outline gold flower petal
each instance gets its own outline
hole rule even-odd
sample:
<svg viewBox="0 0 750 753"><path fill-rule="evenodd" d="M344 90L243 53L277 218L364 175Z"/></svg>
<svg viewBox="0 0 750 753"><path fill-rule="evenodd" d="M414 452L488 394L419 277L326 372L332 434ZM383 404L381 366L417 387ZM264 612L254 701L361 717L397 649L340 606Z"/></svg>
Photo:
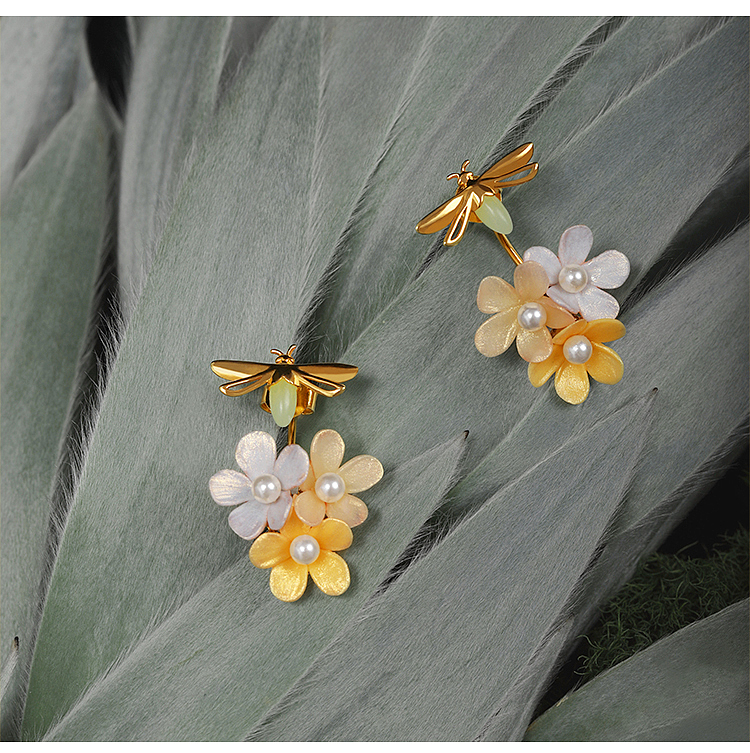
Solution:
<svg viewBox="0 0 750 753"><path fill-rule="evenodd" d="M358 498L347 493L343 498L336 502L326 504L328 518L342 521L351 528L361 524L368 517L368 509L364 502Z"/></svg>
<svg viewBox="0 0 750 753"><path fill-rule="evenodd" d="M313 491L303 491L294 498L294 509L298 517L301 521L309 526L316 526L322 521L326 513L326 506L324 502L320 500Z"/></svg>
<svg viewBox="0 0 750 753"><path fill-rule="evenodd" d="M609 384L615 384L619 382L623 376L624 368L622 360L616 352L610 348L597 342L592 342L593 353L590 359L585 365L586 369L592 378L599 382Z"/></svg>
<svg viewBox="0 0 750 753"><path fill-rule="evenodd" d="M589 340L599 342L609 342L621 338L625 333L625 327L619 320L613 319L599 319L590 322L584 334Z"/></svg>
<svg viewBox="0 0 750 753"><path fill-rule="evenodd" d="M342 437L334 430L327 429L317 432L311 443L309 457L314 474L316 479L325 473L337 471L343 458L345 447Z"/></svg>
<svg viewBox="0 0 750 753"><path fill-rule="evenodd" d="M285 537L278 533L272 532L267 532L258 537L251 547L249 553L250 562L257 567L266 569L273 567L290 558L290 553L289 549L290 543Z"/></svg>
<svg viewBox="0 0 750 753"><path fill-rule="evenodd" d="M552 339L548 329L543 327L538 330L530 331L520 328L516 340L516 345L520 356L528 362L541 362L548 358L552 352Z"/></svg>
<svg viewBox="0 0 750 753"><path fill-rule="evenodd" d="M528 368L528 373L529 379L534 387L540 387L553 375L564 361L562 346L557 345L553 345L552 353L546 360L536 363L530 362Z"/></svg>
<svg viewBox="0 0 750 753"><path fill-rule="evenodd" d="M517 319L517 307L496 314L481 324L475 335L475 344L478 351L488 357L493 357L505 352L513 342L520 328Z"/></svg>
<svg viewBox="0 0 750 753"><path fill-rule="evenodd" d="M574 323L566 327L555 335L552 340L553 344L558 344L562 345L569 337L583 333L586 329L589 323L582 319L574 321Z"/></svg>
<svg viewBox="0 0 750 753"><path fill-rule="evenodd" d="M298 536L308 533L310 526L300 519L293 508L286 522L279 532L289 543Z"/></svg>
<svg viewBox="0 0 750 753"><path fill-rule="evenodd" d="M338 474L344 480L347 493L356 493L370 488L382 478L383 474L383 467L379 460L372 456L368 455L360 455L353 458L348 461L338 469Z"/></svg>
<svg viewBox="0 0 750 753"><path fill-rule="evenodd" d="M321 550L339 551L347 548L351 545L353 538L352 532L350 528L346 523L339 519L331 518L327 518L320 525L315 527L310 530L310 535L314 537L319 543Z"/></svg>
<svg viewBox="0 0 750 753"><path fill-rule="evenodd" d="M537 302L543 306L547 314L546 326L555 329L560 329L568 326L574 322L574 318L570 312L563 308L546 296L542 296Z"/></svg>
<svg viewBox="0 0 750 753"><path fill-rule="evenodd" d="M547 273L542 265L533 261L528 261L516 266L514 273L514 286L522 302L535 301L545 294L549 286L549 281Z"/></svg>
<svg viewBox="0 0 750 753"><path fill-rule="evenodd" d="M484 278L480 283L477 296L477 305L480 311L484 313L492 314L512 308L517 308L521 302L518 294L514 288L506 281L496 276L490 276Z"/></svg>
<svg viewBox="0 0 750 753"><path fill-rule="evenodd" d="M288 560L273 567L270 577L270 588L275 597L283 601L290 602L298 600L304 592L307 584L308 566L297 563L290 556Z"/></svg>
<svg viewBox="0 0 750 753"><path fill-rule="evenodd" d="M309 572L317 586L326 594L336 596L345 592L350 584L350 574L347 564L340 556L333 552L323 550L315 561L309 567Z"/></svg>
<svg viewBox="0 0 750 753"><path fill-rule="evenodd" d="M564 362L557 372L555 379L555 388L558 395L567 402L573 404L580 404L585 400L589 392L589 380L585 365Z"/></svg>

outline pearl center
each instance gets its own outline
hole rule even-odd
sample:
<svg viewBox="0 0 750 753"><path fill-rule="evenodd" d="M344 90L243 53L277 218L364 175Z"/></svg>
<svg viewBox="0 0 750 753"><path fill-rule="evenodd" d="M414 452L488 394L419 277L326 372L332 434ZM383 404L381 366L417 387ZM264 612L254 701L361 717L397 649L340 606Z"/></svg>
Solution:
<svg viewBox="0 0 750 753"><path fill-rule="evenodd" d="M547 318L547 313L545 309L541 304L534 302L529 302L524 304L518 309L517 320L519 324L524 330L531 331L535 331L539 330L546 324Z"/></svg>
<svg viewBox="0 0 750 753"><path fill-rule="evenodd" d="M588 283L588 276L586 271L581 265L565 265L561 270L558 276L558 281L561 288L568 293L577 293L582 291Z"/></svg>
<svg viewBox="0 0 750 753"><path fill-rule="evenodd" d="M278 499L282 491L281 484L278 478L270 474L264 474L255 478L252 485L253 494L256 500L264 504L271 504Z"/></svg>
<svg viewBox="0 0 750 753"><path fill-rule="evenodd" d="M593 353L592 343L584 335L575 335L567 339L563 347L563 353L568 362L575 364L584 364L590 359Z"/></svg>
<svg viewBox="0 0 750 753"><path fill-rule="evenodd" d="M332 503L340 500L346 492L344 480L336 473L330 472L322 475L316 480L315 487L315 493L320 500L326 503Z"/></svg>
<svg viewBox="0 0 750 753"><path fill-rule="evenodd" d="M299 564L308 565L316 561L320 553L320 547L316 539L309 535L305 534L296 537L291 543L289 549L291 558Z"/></svg>

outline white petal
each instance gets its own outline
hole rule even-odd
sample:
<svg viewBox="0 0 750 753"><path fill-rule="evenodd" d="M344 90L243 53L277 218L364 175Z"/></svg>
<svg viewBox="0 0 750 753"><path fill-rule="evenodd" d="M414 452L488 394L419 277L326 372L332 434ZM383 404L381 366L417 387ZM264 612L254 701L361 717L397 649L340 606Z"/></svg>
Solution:
<svg viewBox="0 0 750 753"><path fill-rule="evenodd" d="M266 524L266 512L268 509L268 505L263 505L255 500L253 500L233 509L229 514L229 526L236 534L244 539L253 539L260 535L265 530Z"/></svg>
<svg viewBox="0 0 750 753"><path fill-rule="evenodd" d="M630 263L627 257L619 251L609 249L583 265L587 273L589 282L597 287L610 289L620 287L630 274Z"/></svg>
<svg viewBox="0 0 750 753"><path fill-rule="evenodd" d="M236 471L227 469L219 472L212 476L209 481L209 487L211 495L216 503L220 505L236 505L249 500L253 499L252 486L248 478L243 474Z"/></svg>
<svg viewBox="0 0 750 753"><path fill-rule="evenodd" d="M588 321L593 321L599 319L615 319L619 312L619 304L613 296L603 291L592 285L587 285L577 296L581 314L584 319Z"/></svg>
<svg viewBox="0 0 750 753"><path fill-rule="evenodd" d="M552 285L547 292L547 296L553 300L556 303L572 313L577 313L579 310L579 306L576 294L572 294L565 291L558 285Z"/></svg>
<svg viewBox="0 0 750 753"><path fill-rule="evenodd" d="M294 444L286 447L281 451L274 465L273 474L278 478L281 483L282 489L286 490L294 488L303 482L308 474L309 466L309 460L307 452L299 445Z"/></svg>
<svg viewBox="0 0 750 753"><path fill-rule="evenodd" d="M550 285L557 283L561 269L561 265L559 260L553 252L545 247L539 246L528 248L524 253L523 258L524 261L534 261L542 265L547 273L549 279Z"/></svg>
<svg viewBox="0 0 750 753"><path fill-rule="evenodd" d="M563 266L572 264L579 265L584 262L593 244L593 233L586 225L577 225L566 229L560 239L558 256L560 261Z"/></svg>
<svg viewBox="0 0 750 753"><path fill-rule="evenodd" d="M285 490L281 494L277 501L267 506L267 519L268 527L276 531L280 530L287 520L292 506L292 498L290 493Z"/></svg>
<svg viewBox="0 0 750 753"><path fill-rule="evenodd" d="M274 438L266 432L256 431L243 436L237 446L235 457L238 465L251 480L261 475L273 473L274 462L276 458L276 444Z"/></svg>

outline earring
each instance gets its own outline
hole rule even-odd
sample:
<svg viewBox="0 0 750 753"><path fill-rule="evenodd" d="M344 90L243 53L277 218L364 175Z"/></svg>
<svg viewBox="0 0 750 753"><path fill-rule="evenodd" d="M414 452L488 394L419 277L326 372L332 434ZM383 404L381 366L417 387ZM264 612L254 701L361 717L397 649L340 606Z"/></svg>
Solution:
<svg viewBox="0 0 750 753"><path fill-rule="evenodd" d="M238 361L213 361L210 368L219 376L230 381L220 386L222 393L229 396L242 396L264 385L261 407L270 413L279 426L288 428L288 444L277 456L275 438L263 431L251 432L240 439L234 457L241 471L226 469L214 474L209 481L210 494L218 505L235 507L227 519L230 526L239 537L254 542L249 551L249 559L258 568L271 569L270 587L273 594L282 601L297 601L305 591L309 575L320 589L328 595L340 595L348 589L351 581L348 565L338 552L348 548L353 541L352 528L364 522L368 514L366 504L354 495L371 487L383 477L383 467L377 459L368 455L357 456L342 464L345 451L344 441L337 431L326 429L313 436L309 454L295 442L297 416L312 414L318 394L331 397L345 391L343 383L357 375L358 367L334 363L296 364L293 355L296 346L292 345L287 352L270 350L276 357L274 364Z"/></svg>
<svg viewBox="0 0 750 753"><path fill-rule="evenodd" d="M617 288L625 282L631 269L628 258L618 251L609 250L586 262L593 243L593 234L586 225L575 225L564 232L559 242L558 256L543 246L530 247L521 257L507 237L513 226L509 215L502 202L502 188L526 182L537 176L538 164L529 162L533 154L533 144L527 143L507 155L477 178L466 170L469 161L464 162L460 173L450 175L447 179L458 178L456 195L424 218L416 225L419 233L432 233L451 225L443 241L445 245L454 245L460 241L469 222L481 222L489 226L516 266L513 286L497 276L485 277L480 284L477 297L478 309L493 316L480 325L475 335L475 347L486 357L494 357L506 351L514 341L519 355L528 362L528 377L534 387L541 387L554 373L556 393L569 404L581 404L589 394L589 378L612 385L622 380L624 366L618 355L605 344L625 335L625 326L615 319L620 310L617 300L603 289Z"/></svg>

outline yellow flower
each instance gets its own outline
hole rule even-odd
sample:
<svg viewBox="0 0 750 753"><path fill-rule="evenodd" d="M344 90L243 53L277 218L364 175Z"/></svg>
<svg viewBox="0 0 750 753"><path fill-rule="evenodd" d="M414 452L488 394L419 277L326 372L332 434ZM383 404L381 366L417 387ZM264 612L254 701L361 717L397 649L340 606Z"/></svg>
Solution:
<svg viewBox="0 0 750 753"><path fill-rule="evenodd" d="M614 350L602 344L622 337L625 333L625 326L615 319L600 319L590 322L579 320L557 333L552 340L553 348L551 355L542 362L529 364L528 371L529 378L534 387L540 387L555 373L555 388L558 395L569 404L581 404L589 394L589 376L602 383L613 384L619 382L623 375L623 362Z"/></svg>
<svg viewBox="0 0 750 753"><path fill-rule="evenodd" d="M319 525L324 517L340 519L350 527L358 525L366 519L368 512L366 505L353 494L370 488L382 478L384 468L377 459L368 455L356 456L342 465L345 447L342 437L334 430L321 430L313 438L310 448L310 468L306 479L300 486L300 492L294 499L294 509L301 520L311 526Z"/></svg>
<svg viewBox="0 0 750 753"><path fill-rule="evenodd" d="M478 327L475 337L475 344L480 353L489 357L497 356L507 350L515 339L519 355L528 362L540 362L549 357L552 351L552 339L548 328L559 329L571 324L574 320L573 316L545 295L549 286L548 274L538 262L529 261L516 266L514 273L514 287L501 278L492 276L484 278L480 284L477 297L477 304L481 312L495 314Z"/></svg>
<svg viewBox="0 0 750 753"><path fill-rule="evenodd" d="M353 537L350 528L340 520L326 519L320 525L312 527L305 524L292 512L288 520L279 532L266 532L255 541L249 551L250 560L257 568L271 568L270 587L273 594L280 600L290 602L298 600L305 591L309 574L317 586L326 594L334 596L344 593L350 585L350 574L346 562L336 552L347 548L351 545Z"/></svg>

